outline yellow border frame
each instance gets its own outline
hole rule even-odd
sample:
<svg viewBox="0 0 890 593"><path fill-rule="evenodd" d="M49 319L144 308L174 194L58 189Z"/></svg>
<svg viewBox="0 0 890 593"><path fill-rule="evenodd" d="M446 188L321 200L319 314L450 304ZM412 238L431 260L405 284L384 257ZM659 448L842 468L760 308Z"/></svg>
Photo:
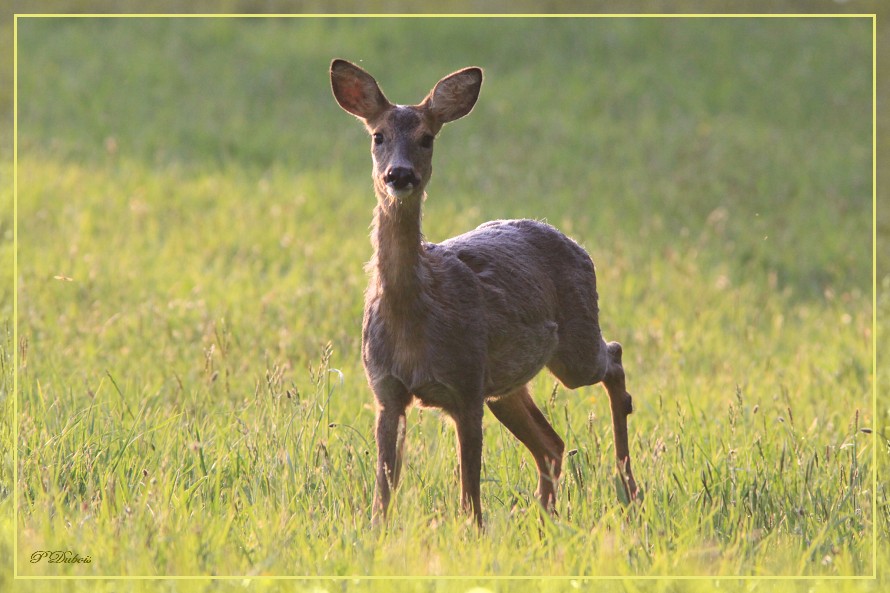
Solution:
<svg viewBox="0 0 890 593"><path fill-rule="evenodd" d="M355 13L330 14L322 13L295 14L291 13L258 14L206 13L189 14L169 13L89 13L77 14L55 13L14 13L13 18L13 163L13 336L15 368L13 375L13 413L15 420L13 435L13 580L124 580L143 581L166 580L243 580L247 579L320 581L379 580L407 581L420 580L464 581L495 580L513 581L532 580L594 581L661 580L688 581L694 580L795 581L865 581L878 579L877 497L877 444L872 447L872 574L845 576L833 575L799 576L777 575L640 575L632 577L613 575L596 576L556 575L523 576L519 575L449 575L443 576L421 575L365 575L331 576L323 575L271 576L253 577L249 576L175 575L154 576L142 575L67 575L47 576L18 574L18 467L18 296L18 18L443 18L642 18L697 19L776 18L870 18L872 22L872 214L872 419L877 422L877 140L877 13L787 13L744 13L732 14L710 13L567 13L563 14L505 13L480 14L418 13L371 14Z"/></svg>

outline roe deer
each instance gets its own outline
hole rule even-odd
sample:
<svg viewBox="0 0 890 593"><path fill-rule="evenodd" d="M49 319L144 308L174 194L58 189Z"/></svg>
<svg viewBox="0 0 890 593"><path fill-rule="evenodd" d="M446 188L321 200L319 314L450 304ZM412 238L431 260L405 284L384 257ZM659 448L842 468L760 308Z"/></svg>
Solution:
<svg viewBox="0 0 890 593"><path fill-rule="evenodd" d="M336 58L330 66L333 95L343 109L362 120L372 137L373 183L377 199L372 228L373 257L369 263L370 282L366 292L362 336L362 361L377 404L375 435L377 447L376 489L373 517L385 516L393 488L398 484L405 433L406 409L416 399L422 405L445 410L456 426L463 507L481 527L480 482L484 404L532 452L539 476L537 495L546 510L554 510L556 485L560 474L564 444L530 396L527 384L545 365L569 389L603 382L610 399L617 464L627 499L637 498L637 487L630 468L626 417L632 412L632 397L626 392L621 345L603 340L599 326L595 271L590 257L578 244L547 224L532 220L504 220L485 223L474 230L436 245L424 241L421 229L421 206L432 170L433 140L443 125L467 115L475 105L483 79L482 70L471 66L442 78L419 105L409 106L390 104L373 77L354 64Z"/></svg>

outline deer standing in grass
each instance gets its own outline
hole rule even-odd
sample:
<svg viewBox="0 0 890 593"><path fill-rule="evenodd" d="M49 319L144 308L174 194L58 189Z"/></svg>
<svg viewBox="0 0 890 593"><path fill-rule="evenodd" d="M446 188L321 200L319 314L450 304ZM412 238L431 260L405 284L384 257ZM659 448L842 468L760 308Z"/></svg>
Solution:
<svg viewBox="0 0 890 593"><path fill-rule="evenodd" d="M480 483L484 405L532 452L539 476L537 495L545 508L552 511L565 445L529 395L527 383L545 366L569 389L603 382L610 399L617 464L628 499L638 494L629 459L627 417L632 411L632 397L626 392L621 345L604 341L600 331L594 266L584 249L551 226L532 220L493 221L437 245L423 241L420 211L430 177L434 138L443 125L469 114L477 100L483 78L481 68L466 68L441 79L421 103L410 107L389 103L374 78L356 65L337 59L329 67L333 93L341 108L362 120L372 137L373 182L377 200L372 231L373 257L369 264L370 282L366 292L362 338L362 360L377 405L376 426L377 461L374 517L385 516L401 467L408 406L416 399L424 406L439 408L452 418L456 427L463 506L481 527Z"/></svg>

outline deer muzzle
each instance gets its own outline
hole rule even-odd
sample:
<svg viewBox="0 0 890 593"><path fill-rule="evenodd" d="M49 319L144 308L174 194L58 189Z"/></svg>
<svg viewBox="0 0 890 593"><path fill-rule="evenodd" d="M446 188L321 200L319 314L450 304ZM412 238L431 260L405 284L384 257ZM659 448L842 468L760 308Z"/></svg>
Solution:
<svg viewBox="0 0 890 593"><path fill-rule="evenodd" d="M393 167L388 170L384 176L384 180L388 192L392 197L401 198L411 194L420 184L420 179L412 168L404 167Z"/></svg>

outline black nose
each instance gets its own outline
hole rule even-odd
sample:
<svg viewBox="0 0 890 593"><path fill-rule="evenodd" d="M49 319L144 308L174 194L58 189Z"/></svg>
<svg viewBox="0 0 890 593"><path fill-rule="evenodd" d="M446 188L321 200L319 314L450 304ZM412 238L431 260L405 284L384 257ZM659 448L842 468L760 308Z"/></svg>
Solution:
<svg viewBox="0 0 890 593"><path fill-rule="evenodd" d="M392 185L395 189L400 190L419 183L419 180L412 169L405 167L394 167L387 172L384 180L388 185Z"/></svg>

